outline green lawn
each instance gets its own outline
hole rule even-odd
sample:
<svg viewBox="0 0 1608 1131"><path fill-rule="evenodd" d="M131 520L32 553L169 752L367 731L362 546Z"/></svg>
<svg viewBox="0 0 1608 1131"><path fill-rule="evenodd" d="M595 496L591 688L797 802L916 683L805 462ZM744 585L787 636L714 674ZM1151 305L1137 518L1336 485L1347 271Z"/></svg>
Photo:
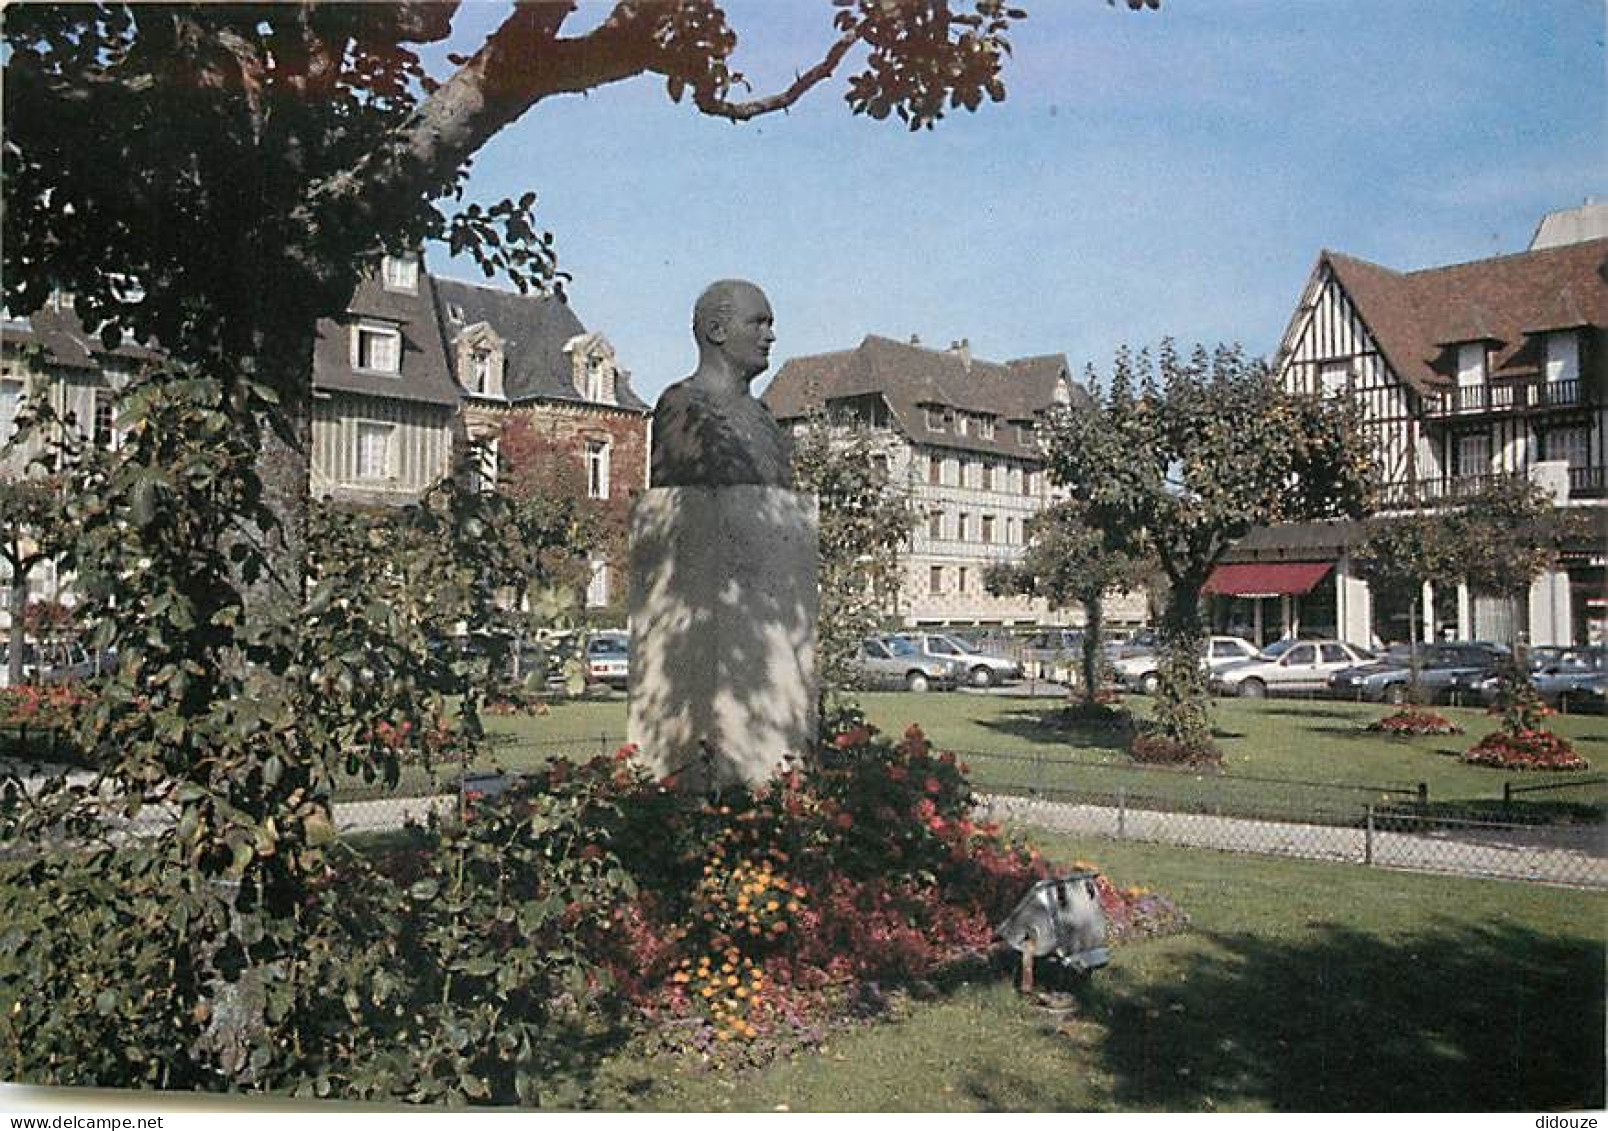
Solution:
<svg viewBox="0 0 1608 1131"><path fill-rule="evenodd" d="M1036 836L1057 859L1095 859L1120 884L1143 884L1174 896L1194 919L1191 934L1117 948L1112 964L1078 992L1074 1012L1060 1018L1019 999L1002 977L961 986L936 1001L913 1003L897 1022L863 1026L831 1037L824 1048L743 1076L641 1058L628 1051L603 1063L594 1081L603 1106L668 1110L1083 1110L1114 1111L1537 1110L1602 1107L1606 896L1495 882L1402 875L1358 868Z"/></svg>
<svg viewBox="0 0 1608 1131"><path fill-rule="evenodd" d="M1496 806L1506 781L1530 786L1558 780L1546 775L1523 775L1462 764L1457 757L1497 722L1478 708L1444 708L1445 713L1466 728L1465 735L1399 740L1368 734L1361 728L1389 708L1335 701L1217 701L1216 720L1226 775L1134 770L1119 736L1091 731L1058 731L1042 725L1043 716L1057 706L1056 700L950 694L880 693L861 697L868 716L884 731L896 735L917 721L940 748L961 752L981 789L1067 789L1109 796L1121 789L1134 801L1150 798L1251 812L1357 811L1364 804L1408 801L1422 782L1433 805ZM556 704L548 716L493 719L487 724L495 739L494 759L506 769L541 765L556 749L587 753L611 747L625 731L625 702L616 699ZM1608 802L1608 789L1598 785L1561 791L1523 794L1520 809L1538 816L1582 816ZM1559 715L1551 722L1599 772L1608 770L1608 717ZM1150 700L1135 695L1127 704L1142 716ZM1337 788L1282 785L1284 780L1334 784ZM1389 786L1404 793L1379 792Z"/></svg>

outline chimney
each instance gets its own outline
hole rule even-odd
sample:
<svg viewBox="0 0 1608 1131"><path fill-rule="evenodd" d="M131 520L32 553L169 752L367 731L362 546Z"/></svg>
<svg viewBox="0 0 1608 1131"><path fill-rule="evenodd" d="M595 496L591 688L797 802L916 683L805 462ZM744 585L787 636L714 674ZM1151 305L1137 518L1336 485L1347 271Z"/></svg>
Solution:
<svg viewBox="0 0 1608 1131"><path fill-rule="evenodd" d="M969 372L972 364L972 357L968 338L964 338L952 342L949 348L949 352L956 354L960 359L965 370Z"/></svg>

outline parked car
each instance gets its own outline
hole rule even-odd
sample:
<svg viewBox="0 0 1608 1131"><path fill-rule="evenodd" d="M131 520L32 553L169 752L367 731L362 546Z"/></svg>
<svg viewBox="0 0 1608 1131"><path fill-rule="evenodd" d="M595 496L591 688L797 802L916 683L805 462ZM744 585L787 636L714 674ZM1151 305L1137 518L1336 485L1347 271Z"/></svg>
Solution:
<svg viewBox="0 0 1608 1131"><path fill-rule="evenodd" d="M604 631L591 634L586 641L584 655L586 679L589 684L599 684L622 690L628 686L630 675L629 634L621 631Z"/></svg>
<svg viewBox="0 0 1608 1131"><path fill-rule="evenodd" d="M868 686L888 688L901 688L914 692L925 692L933 688L954 688L966 669L952 660L924 654L910 641L898 636L863 639L857 658L863 682Z"/></svg>
<svg viewBox="0 0 1608 1131"><path fill-rule="evenodd" d="M1560 698L1561 709L1571 713L1585 713L1608 714L1608 672L1602 672L1584 679Z"/></svg>
<svg viewBox="0 0 1608 1131"><path fill-rule="evenodd" d="M82 645L75 642L56 641L43 644L27 643L23 645L23 681L49 683L67 682L115 672L117 665L116 653L111 649L91 655ZM0 643L0 688L9 684L9 642Z"/></svg>
<svg viewBox="0 0 1608 1131"><path fill-rule="evenodd" d="M1159 636L1155 629L1141 629L1124 639L1107 641L1102 645L1106 660L1113 663L1126 658L1155 652L1159 645Z"/></svg>
<svg viewBox="0 0 1608 1131"><path fill-rule="evenodd" d="M1588 710L1601 701L1600 692L1592 691L1608 674L1608 650L1599 645L1575 648L1550 648L1540 668L1530 665L1531 683L1546 704L1570 712ZM1500 693L1502 672L1493 670L1467 682L1466 689L1470 698L1476 698L1487 704L1495 703Z"/></svg>
<svg viewBox="0 0 1608 1131"><path fill-rule="evenodd" d="M1023 675L1022 665L1017 661L1004 656L986 652L953 635L944 633L901 633L900 638L909 640L922 654L957 664L965 670L964 681L972 686L985 687L1021 679Z"/></svg>
<svg viewBox="0 0 1608 1131"><path fill-rule="evenodd" d="M1210 682L1216 692L1250 698L1259 698L1273 693L1326 692L1330 675L1343 668L1361 665L1373 659L1370 653L1339 640L1295 641L1275 656L1269 656L1266 650L1255 659L1232 664L1214 673Z"/></svg>
<svg viewBox="0 0 1608 1131"><path fill-rule="evenodd" d="M1412 677L1412 657L1415 652L1419 662L1418 684L1420 693L1426 701L1435 702L1473 697L1469 687L1494 674L1508 659L1507 649L1481 642L1453 642L1418 645L1411 649L1393 649L1370 663L1337 671L1329 677L1329 690L1339 695L1395 704L1408 702Z"/></svg>
<svg viewBox="0 0 1608 1131"><path fill-rule="evenodd" d="M1152 651L1134 654L1116 661L1112 665L1119 683L1148 695L1154 694L1159 684L1160 653ZM1231 636L1213 636L1208 638L1202 662L1203 670L1210 675L1231 665L1256 658L1260 654L1255 646L1243 638Z"/></svg>

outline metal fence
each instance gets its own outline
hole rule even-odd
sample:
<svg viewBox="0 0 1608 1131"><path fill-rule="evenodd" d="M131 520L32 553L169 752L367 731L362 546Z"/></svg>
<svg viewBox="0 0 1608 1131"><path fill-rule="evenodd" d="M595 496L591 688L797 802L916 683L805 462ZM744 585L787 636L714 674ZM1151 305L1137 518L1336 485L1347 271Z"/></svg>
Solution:
<svg viewBox="0 0 1608 1131"><path fill-rule="evenodd" d="M954 752L966 764L984 811L993 818L1081 835L1414 870L1608 889L1608 775L1563 775L1509 780L1488 801L1437 799L1425 783L1403 781L1359 784L1239 775L1210 770L1150 766L1088 757L972 750ZM354 779L337 793L336 824L345 833L389 832L429 816L461 816L477 794L494 794L507 783L493 761L406 768L395 787ZM595 737L519 743L518 765L530 768L560 756L575 762L614 753L623 739L601 733ZM167 825L173 815L149 806L130 819L115 818L121 834L139 836ZM86 771L72 771L81 782L92 780Z"/></svg>
<svg viewBox="0 0 1608 1131"><path fill-rule="evenodd" d="M1379 867L1608 889L1608 827L1603 821L1608 775L1570 775L1541 782L1505 782L1501 798L1449 801L1435 799L1426 783L1402 782L1363 784L1306 781L1042 756L973 751L958 754L967 762L986 811L994 818L1084 835L1229 851L1346 862Z"/></svg>

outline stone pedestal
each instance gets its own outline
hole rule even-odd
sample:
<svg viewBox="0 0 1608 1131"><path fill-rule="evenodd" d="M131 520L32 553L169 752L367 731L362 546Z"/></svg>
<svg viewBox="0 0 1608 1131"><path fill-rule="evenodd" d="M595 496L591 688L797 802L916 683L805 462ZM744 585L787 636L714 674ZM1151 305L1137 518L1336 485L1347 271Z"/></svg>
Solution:
<svg viewBox="0 0 1608 1131"><path fill-rule="evenodd" d="M741 783L753 787L770 778L785 756L807 754L817 736L815 648L818 607L818 534L815 496L775 487L653 487L638 498L631 514L630 559L631 684L628 733L641 758L658 776L672 775L692 787Z"/></svg>

